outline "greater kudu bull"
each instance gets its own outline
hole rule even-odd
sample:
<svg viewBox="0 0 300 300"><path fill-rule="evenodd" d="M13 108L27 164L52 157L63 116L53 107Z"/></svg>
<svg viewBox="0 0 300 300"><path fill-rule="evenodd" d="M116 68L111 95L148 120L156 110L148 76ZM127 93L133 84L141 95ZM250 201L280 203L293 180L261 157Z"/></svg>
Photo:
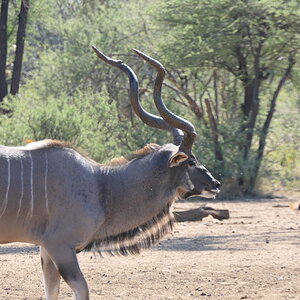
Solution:
<svg viewBox="0 0 300 300"><path fill-rule="evenodd" d="M161 64L136 49L136 53L157 69L158 74L155 82L154 100L161 117L150 114L140 106L138 81L133 71L120 61L111 60L93 47L99 58L110 64L119 68L130 77L130 97L132 106L137 115L148 125L173 132L174 143L161 146L149 144L129 157L116 160L111 164L101 165L81 155L65 143L49 140L34 142L22 147L0 147L0 243L19 242L26 242L40 245L44 282L47 299L58 299L60 278L64 279L73 291L76 299L89 299L88 287L79 267L76 254L84 249L100 252L107 251L113 254L134 254L158 242L173 226L172 205L177 198L197 195L213 197L217 194L220 183L200 164L191 152L191 148L196 136L195 128L192 124L169 111L165 106L161 97L161 88L165 71Z"/></svg>

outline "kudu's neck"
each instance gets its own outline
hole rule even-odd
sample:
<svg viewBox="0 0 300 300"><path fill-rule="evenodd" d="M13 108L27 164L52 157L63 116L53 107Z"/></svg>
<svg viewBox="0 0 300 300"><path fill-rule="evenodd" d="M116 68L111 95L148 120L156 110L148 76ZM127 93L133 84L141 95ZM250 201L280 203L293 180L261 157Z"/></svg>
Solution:
<svg viewBox="0 0 300 300"><path fill-rule="evenodd" d="M176 189L170 181L169 175L167 171L167 167L162 167L157 160L153 159L153 156L149 155L140 159L135 160L121 166L115 167L108 167L102 168L99 174L100 188L100 197L104 197L106 205L107 215L105 222L97 234L98 239L109 239L120 242L121 236L127 236L125 239L127 243L124 247L128 247L128 235L132 235L133 240L136 233L140 236L138 242L129 242L129 244L139 244L142 248L155 243L159 239L172 227L173 216L170 210L171 205L176 197ZM133 254L140 250L132 250ZM147 245L143 246L146 242Z"/></svg>

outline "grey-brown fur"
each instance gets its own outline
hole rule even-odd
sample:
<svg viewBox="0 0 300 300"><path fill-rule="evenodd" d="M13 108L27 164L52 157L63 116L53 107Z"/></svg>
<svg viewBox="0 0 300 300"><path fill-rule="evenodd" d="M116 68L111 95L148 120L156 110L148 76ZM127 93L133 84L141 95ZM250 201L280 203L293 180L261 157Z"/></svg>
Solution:
<svg viewBox="0 0 300 300"><path fill-rule="evenodd" d="M155 244L173 228L172 205L177 198L196 194L213 198L218 192L219 183L196 159L191 152L192 143L196 134L191 124L186 125L182 118L177 128L173 127L177 117L171 125L161 117L154 117L141 110L138 98L138 86L133 72L128 66L121 64L122 70L127 71L130 81L132 102L142 120L151 126L170 131L174 134L174 143L161 146L150 144L130 156L113 160L110 164L100 164L80 154L67 143L49 140L34 142L22 147L10 147L0 146L0 243L19 242L26 242L40 245L44 282L47 300L58 300L60 279L63 278L71 288L77 300L89 300L88 286L79 267L76 254L83 250L90 250L102 253L106 252L119 255L135 254ZM192 129L186 139L182 132ZM114 65L115 61L110 60Z"/></svg>

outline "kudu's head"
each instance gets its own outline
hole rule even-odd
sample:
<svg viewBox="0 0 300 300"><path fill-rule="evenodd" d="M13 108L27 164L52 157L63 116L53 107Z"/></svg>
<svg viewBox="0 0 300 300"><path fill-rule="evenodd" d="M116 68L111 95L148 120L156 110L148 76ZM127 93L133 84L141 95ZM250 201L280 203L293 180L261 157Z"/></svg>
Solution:
<svg viewBox="0 0 300 300"><path fill-rule="evenodd" d="M192 146L197 135L194 126L188 121L176 115L167 108L162 100L161 93L162 85L165 75L165 70L161 63L148 56L139 50L133 49L137 54L145 60L157 70L157 75L154 87L154 101L161 117L159 117L149 113L141 106L139 98L139 86L137 77L131 68L119 60L114 60L101 53L95 46L91 46L99 58L109 64L119 68L128 75L130 82L130 99L133 109L143 122L150 126L172 132L174 140L173 144L163 146L159 152L165 151L168 171L181 197L186 198L193 195L197 195L208 198L214 198L219 192L220 182L216 180L204 166L200 164L196 157L192 154ZM162 169L167 166L162 165Z"/></svg>

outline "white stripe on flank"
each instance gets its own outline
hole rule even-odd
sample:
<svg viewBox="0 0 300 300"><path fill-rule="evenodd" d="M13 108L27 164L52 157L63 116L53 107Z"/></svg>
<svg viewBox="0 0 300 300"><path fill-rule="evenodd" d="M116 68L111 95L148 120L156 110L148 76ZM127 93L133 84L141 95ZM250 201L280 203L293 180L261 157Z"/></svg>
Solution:
<svg viewBox="0 0 300 300"><path fill-rule="evenodd" d="M5 198L4 202L2 206L2 212L0 216L0 218L1 218L6 210L8 202L8 195L10 187L10 183L11 177L10 172L11 174L10 169L10 161L8 153L8 149L7 151L7 164L8 168L7 166L8 171L6 172L8 172L7 181L7 186Z"/></svg>
<svg viewBox="0 0 300 300"><path fill-rule="evenodd" d="M21 173L20 177L21 181L21 193L19 201L19 207L18 209L17 216L18 218L21 210L21 208L24 192L24 188L23 173L23 162L21 157L20 161L21 169Z"/></svg>
<svg viewBox="0 0 300 300"><path fill-rule="evenodd" d="M91 172L94 173L94 168L92 164L90 164Z"/></svg>
<svg viewBox="0 0 300 300"><path fill-rule="evenodd" d="M30 209L30 213L28 213L29 217L31 218L33 215L34 204L33 189L33 161L31 151L29 151L30 163L30 188L31 194Z"/></svg>
<svg viewBox="0 0 300 300"><path fill-rule="evenodd" d="M47 186L48 176L48 161L47 152L45 152L45 160L46 164L45 171L45 193L46 209L47 213L49 213L49 209L48 194Z"/></svg>

